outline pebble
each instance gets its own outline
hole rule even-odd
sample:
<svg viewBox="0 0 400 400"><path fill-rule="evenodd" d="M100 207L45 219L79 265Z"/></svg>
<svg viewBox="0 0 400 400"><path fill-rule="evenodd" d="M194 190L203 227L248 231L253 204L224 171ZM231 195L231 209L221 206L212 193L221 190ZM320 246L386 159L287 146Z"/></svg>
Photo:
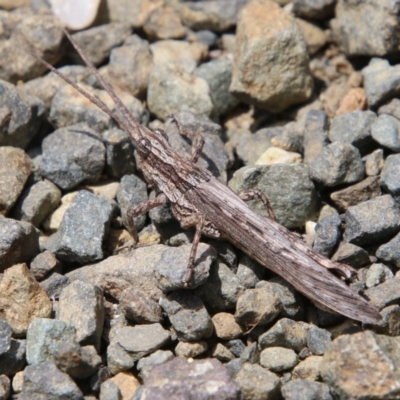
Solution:
<svg viewBox="0 0 400 400"><path fill-rule="evenodd" d="M60 202L61 198L61 191L51 182L47 180L40 181L25 189L22 193L12 212L12 216L16 219L23 221L33 223L31 224L38 228L45 218L56 209Z"/></svg>
<svg viewBox="0 0 400 400"><path fill-rule="evenodd" d="M330 344L332 339L331 333L324 329L319 328L315 326L311 326L307 334L307 347L311 350L314 355L323 355Z"/></svg>
<svg viewBox="0 0 400 400"><path fill-rule="evenodd" d="M338 142L350 144L359 149L360 153L365 153L366 149L370 148L373 143L371 135L372 127L378 118L375 113L371 111L352 111L336 117L332 119L329 132L329 139L333 142Z"/></svg>
<svg viewBox="0 0 400 400"><path fill-rule="evenodd" d="M32 162L25 152L21 149L8 146L0 147L0 214L5 215L9 212L19 197L32 170Z"/></svg>
<svg viewBox="0 0 400 400"><path fill-rule="evenodd" d="M323 111L319 110L310 110L306 115L304 123L304 145L303 162L306 164L311 164L319 154L322 150L328 143L328 118L327 114Z"/></svg>
<svg viewBox="0 0 400 400"><path fill-rule="evenodd" d="M174 350L176 356L186 358L195 358L204 353L208 350L208 345L206 341L200 341L198 342L178 342L178 343Z"/></svg>
<svg viewBox="0 0 400 400"><path fill-rule="evenodd" d="M384 195L348 208L345 215L346 228L344 235L344 241L358 245L362 245L376 243L377 240L382 241L387 238L398 232L400 220L400 212L393 198L389 195Z"/></svg>
<svg viewBox="0 0 400 400"><path fill-rule="evenodd" d="M400 268L400 234L397 234L394 238L379 247L376 252L376 256L381 260L389 262L393 264L398 268Z"/></svg>
<svg viewBox="0 0 400 400"><path fill-rule="evenodd" d="M379 263L373 263L368 270L366 275L366 279L365 283L367 288L370 288L375 286L389 279L393 278L393 272L386 265Z"/></svg>
<svg viewBox="0 0 400 400"><path fill-rule="evenodd" d="M9 351L11 344L11 339L12 329L10 325L7 322L0 318L0 359L3 354L4 354Z"/></svg>
<svg viewBox="0 0 400 400"><path fill-rule="evenodd" d="M63 289L60 295L58 305L58 318L62 321L75 327L76 331L76 338L79 343L83 345L94 345L98 351L100 351L101 339L104 321L104 314L103 293L100 288L84 281L75 280L69 285Z"/></svg>
<svg viewBox="0 0 400 400"><path fill-rule="evenodd" d="M106 380L105 382L101 383L100 387L99 400L110 400L112 399L121 400L121 394L119 389L117 385L115 384L110 380Z"/></svg>
<svg viewBox="0 0 400 400"><path fill-rule="evenodd" d="M307 220L311 219L317 213L317 194L313 183L311 179L308 167L302 164L275 164L277 165L263 166L243 167L235 172L232 179L229 182L229 186L233 191L238 192L249 189L259 189L266 195L279 222L287 228L292 229L298 227L303 227ZM258 200L248 202L250 207L262 216L268 217L268 213L263 203Z"/></svg>
<svg viewBox="0 0 400 400"><path fill-rule="evenodd" d="M365 291L365 295L370 299L371 303L375 305L379 310L398 301L400 297L399 282L400 284L400 277L393 277L378 285L370 288Z"/></svg>
<svg viewBox="0 0 400 400"><path fill-rule="evenodd" d="M180 111L189 111L195 114L206 116L210 116L213 109L213 104L210 95L210 90L207 83L204 79L191 75L179 65L166 63L156 65L150 74L147 99L149 110L158 118L164 121L169 115L178 113Z"/></svg>
<svg viewBox="0 0 400 400"><path fill-rule="evenodd" d="M16 264L30 260L39 253L39 235L31 223L17 221L13 219L4 217L0 215L0 242L2 245L0 255L0 272L4 272L8 268Z"/></svg>
<svg viewBox="0 0 400 400"><path fill-rule="evenodd" d="M284 163L300 163L302 160L300 153L290 152L282 149L278 147L270 147L261 155L255 163L255 165L268 165Z"/></svg>
<svg viewBox="0 0 400 400"><path fill-rule="evenodd" d="M42 363L34 365L27 366L24 371L24 377L22 391L18 397L22 400L27 400L35 398L67 398L71 400L83 400L83 395L81 391L72 379L65 373L60 371L56 366L54 362L50 360L47 360Z"/></svg>
<svg viewBox="0 0 400 400"><path fill-rule="evenodd" d="M127 228L129 227L127 215L128 210L133 207L143 202L148 200L147 190L147 186L145 182L141 179L135 175L124 175L121 180L119 188L117 194L117 201L121 211L122 220L125 227ZM137 230L138 231L142 230L145 224L146 218L146 214L137 216L134 220L134 223Z"/></svg>
<svg viewBox="0 0 400 400"><path fill-rule="evenodd" d="M299 362L297 354L293 350L282 347L269 347L261 351L260 356L260 363L262 367L267 368L271 371L278 373L291 369Z"/></svg>
<svg viewBox="0 0 400 400"><path fill-rule="evenodd" d="M400 360L398 338L394 338L376 334L370 330L349 335L343 335L334 340L328 351L324 355L321 365L321 377L330 387L332 394L341 398L351 398L355 399L368 398L389 398L397 396L399 381L396 373ZM364 382L361 386L356 382Z"/></svg>
<svg viewBox="0 0 400 400"><path fill-rule="evenodd" d="M330 197L335 206L340 210L338 211L344 212L351 206L355 206L358 204L380 196L381 194L380 182L377 176L370 176L360 182L337 191L331 192Z"/></svg>
<svg viewBox="0 0 400 400"><path fill-rule="evenodd" d="M377 149L370 154L364 157L363 160L365 163L365 171L367 176L374 176L379 175L384 165L383 149Z"/></svg>
<svg viewBox="0 0 400 400"><path fill-rule="evenodd" d="M50 299L58 299L63 289L70 284L70 280L64 275L62 275L54 271L49 277L45 279L40 282L40 286L44 289Z"/></svg>
<svg viewBox="0 0 400 400"><path fill-rule="evenodd" d="M281 301L275 294L271 288L267 286L254 289L246 289L239 297L236 304L235 319L238 323L244 326L249 326L264 325L273 321L280 313L283 307Z"/></svg>
<svg viewBox="0 0 400 400"><path fill-rule="evenodd" d="M170 321L179 339L183 341L196 341L210 337L213 332L213 324L210 316L201 299L190 292L186 291L175 291L168 296L160 300L160 305L167 314Z"/></svg>
<svg viewBox="0 0 400 400"><path fill-rule="evenodd" d="M158 350L146 357L141 358L138 362L136 367L139 372L140 377L144 380L148 376L152 368L156 365L158 365L171 360L174 358L174 354L169 350Z"/></svg>
<svg viewBox="0 0 400 400"><path fill-rule="evenodd" d="M274 373L256 364L245 363L235 377L235 382L240 386L242 393L246 399L251 400L265 399L266 400L273 400L280 396L280 380Z"/></svg>
<svg viewBox="0 0 400 400"><path fill-rule="evenodd" d="M0 374L4 374L8 376L14 376L18 372L23 370L26 364L26 340L11 339L10 347L7 352L0 356Z"/></svg>
<svg viewBox="0 0 400 400"><path fill-rule="evenodd" d="M277 322L267 331L259 337L258 342L260 351L268 347L284 347L299 352L306 346L308 331L310 327L307 323L300 321L294 321L287 318L282 318Z"/></svg>
<svg viewBox="0 0 400 400"><path fill-rule="evenodd" d="M329 386L323 383L319 382L314 382L307 380L296 379L288 382L283 385L281 390L282 394L284 400L293 400L300 399L315 400L333 400L330 390Z"/></svg>
<svg viewBox="0 0 400 400"><path fill-rule="evenodd" d="M241 355L246 348L246 347L242 340L238 339L232 339L225 343L226 348L236 357L241 357Z"/></svg>
<svg viewBox="0 0 400 400"><path fill-rule="evenodd" d="M294 379L301 379L311 381L316 381L320 380L320 365L322 361L323 357L321 356L316 356L312 355L302 360L294 367L292 377Z"/></svg>
<svg viewBox="0 0 400 400"><path fill-rule="evenodd" d="M23 379L23 371L21 371L16 373L12 381L12 388L15 393L19 393L22 391Z"/></svg>
<svg viewBox="0 0 400 400"><path fill-rule="evenodd" d="M387 114L383 114L378 117L376 121L372 126L371 131L373 139L380 144L385 147L395 152L400 152L400 121L396 118Z"/></svg>
<svg viewBox="0 0 400 400"><path fill-rule="evenodd" d="M93 184L89 185L85 185L85 189L94 194L103 196L111 200L113 200L116 198L117 194L120 184L118 181L110 180L103 180L98 183Z"/></svg>
<svg viewBox="0 0 400 400"><path fill-rule="evenodd" d="M367 94L368 102L370 108L375 108L391 98L396 97L400 94L400 66L391 66L387 60L379 58L372 58L368 65L361 70L364 80L364 87Z"/></svg>
<svg viewBox="0 0 400 400"><path fill-rule="evenodd" d="M212 321L214 328L215 335L219 338L223 340L229 340L231 341L243 335L244 334L244 330L236 321L234 316L229 313L222 312L216 314L212 317Z"/></svg>
<svg viewBox="0 0 400 400"><path fill-rule="evenodd" d="M248 289L253 288L266 276L267 272L266 268L245 254L242 254L240 258L239 263L237 267L236 275L243 286Z"/></svg>
<svg viewBox="0 0 400 400"><path fill-rule="evenodd" d="M349 265L355 268L359 268L366 265L366 264L370 263L369 253L362 248L351 243L341 242L336 252L332 255L332 260L341 263Z"/></svg>
<svg viewBox="0 0 400 400"><path fill-rule="evenodd" d="M0 375L0 399L2 400L6 400L9 398L11 391L10 392L11 387L11 383L9 378L5 375Z"/></svg>
<svg viewBox="0 0 400 400"><path fill-rule="evenodd" d="M313 245L313 249L326 257L330 257L340 239L341 232L340 230L342 222L337 211L335 213L319 220L315 227L315 237Z"/></svg>
<svg viewBox="0 0 400 400"><path fill-rule="evenodd" d="M197 399L213 397L220 400L231 400L240 398L240 388L232 379L227 370L219 361L211 359L197 360L189 362L182 358L176 357L173 360L154 367L146 379L144 380L141 400L147 400L152 399L156 396L163 398L176 398L180 397Z"/></svg>
<svg viewBox="0 0 400 400"><path fill-rule="evenodd" d="M45 138L42 145L43 155L39 168L40 174L64 190L72 189L82 182L96 182L100 177L105 164L105 148L101 140L95 138L95 133L84 125L76 125L66 128L62 128L57 130ZM86 134L75 132L75 130L89 132Z"/></svg>
<svg viewBox="0 0 400 400"><path fill-rule="evenodd" d="M113 384L117 386L121 395L121 400L129 399L133 398L133 396L136 391L140 386L139 380L132 374L128 372L121 372L109 379ZM114 399L113 397L109 400Z"/></svg>
<svg viewBox="0 0 400 400"><path fill-rule="evenodd" d="M116 204L103 196L97 196L87 191L80 191L64 215L59 230L46 242L46 249L53 253L62 260L70 262L78 262L82 264L86 262L94 261L103 258L103 254L102 243L108 231L112 217L116 214Z"/></svg>
<svg viewBox="0 0 400 400"><path fill-rule="evenodd" d="M400 333L400 328L398 322L400 315L400 306L396 304L383 308L380 312L383 319L377 324L375 324L373 328L376 333L383 334L391 336L398 336Z"/></svg>
<svg viewBox="0 0 400 400"><path fill-rule="evenodd" d="M398 177L398 172L400 168L400 154L395 154L393 155L389 155L386 160L383 169L381 173L381 178L380 182L383 189L390 194L395 197L399 196L400 192L400 181Z"/></svg>
<svg viewBox="0 0 400 400"><path fill-rule="evenodd" d="M390 100L379 108L378 111L378 115L387 114L392 116L398 119L400 119L400 100L396 98Z"/></svg>
<svg viewBox="0 0 400 400"><path fill-rule="evenodd" d="M211 352L212 357L218 360L223 363L226 363L231 361L235 359L235 357L223 344L219 343L217 343L214 347Z"/></svg>
<svg viewBox="0 0 400 400"><path fill-rule="evenodd" d="M366 91L362 88L356 87L351 89L350 89L348 93L343 97L340 103L339 107L336 112L336 117L350 112L367 110L368 106L368 101Z"/></svg>
<svg viewBox="0 0 400 400"><path fill-rule="evenodd" d="M327 34L321 29L317 26L302 19L296 18L296 21L300 28L306 42L307 46L308 54L311 56L317 53L320 49L326 45L328 38Z"/></svg>
<svg viewBox="0 0 400 400"><path fill-rule="evenodd" d="M6 321L12 328L14 337L24 337L27 331L29 324L36 318L50 318L52 311L52 304L46 293L37 282L27 268L26 264L17 264L6 270L0 284L0 291L2 295L0 298L0 317Z"/></svg>
<svg viewBox="0 0 400 400"><path fill-rule="evenodd" d="M163 318L162 314L162 310L159 304L147 296L149 295L144 291L138 288L128 287L121 293L120 300L120 304L123 312L126 318L140 324L145 324L161 322Z"/></svg>
<svg viewBox="0 0 400 400"><path fill-rule="evenodd" d="M287 13L276 4L271 2L255 2L247 5L241 12L237 24L235 62L230 91L242 101L273 112L279 112L295 104L304 102L310 98L313 88L313 82L308 70L308 61L307 46L300 29L293 16ZM280 81L279 86L272 82ZM286 57L290 53L290 61ZM274 60L273 64L269 60Z"/></svg>
<svg viewBox="0 0 400 400"><path fill-rule="evenodd" d="M343 184L348 184L357 182L363 179L364 175L364 167L358 149L350 144L338 142L334 142L324 148L314 160L310 166L310 174L313 180L323 187L334 187Z"/></svg>
<svg viewBox="0 0 400 400"><path fill-rule="evenodd" d="M294 0L293 3L292 11L297 17L313 20L322 20L327 19L333 17L334 13L334 9L336 4L335 0L316 0L312 1L306 0Z"/></svg>

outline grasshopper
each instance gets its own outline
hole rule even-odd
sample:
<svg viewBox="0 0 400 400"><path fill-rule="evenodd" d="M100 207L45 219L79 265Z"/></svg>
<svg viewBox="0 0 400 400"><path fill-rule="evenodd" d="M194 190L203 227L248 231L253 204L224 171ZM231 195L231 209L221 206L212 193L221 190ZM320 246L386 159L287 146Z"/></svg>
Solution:
<svg viewBox="0 0 400 400"><path fill-rule="evenodd" d="M265 267L282 277L295 288L319 306L364 323L376 323L382 318L377 309L364 298L349 288L344 281L337 277L332 271L346 278L351 278L355 273L353 269L343 264L336 263L309 248L301 239L276 221L268 201L264 194L257 190L250 190L237 194L206 170L199 167L196 163L201 153L204 140L200 135L195 135L183 131L178 120L174 119L181 133L193 138L190 158L179 154L169 144L167 135L161 130L154 130L142 125L132 115L66 30L64 32L86 64L115 103L122 116L117 114L107 107L105 103L86 92L70 79L35 54L30 53L48 68L115 120L132 138L141 161L142 172L147 182L157 190L158 196L128 210L128 229L134 239L134 243L138 243L138 235L134 225L134 218L156 207L169 203L173 213L184 229L195 226L196 230L189 259L187 272L183 280L184 286L190 286L194 271L196 252L202 234L212 238L227 240ZM266 206L272 218L264 218L249 208L245 202L258 197Z"/></svg>

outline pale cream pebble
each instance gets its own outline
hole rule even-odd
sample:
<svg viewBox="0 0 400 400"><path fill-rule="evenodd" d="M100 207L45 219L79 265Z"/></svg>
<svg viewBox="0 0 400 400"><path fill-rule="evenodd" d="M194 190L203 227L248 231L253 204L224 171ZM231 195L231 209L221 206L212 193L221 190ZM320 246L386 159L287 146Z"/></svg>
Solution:
<svg viewBox="0 0 400 400"><path fill-rule="evenodd" d="M277 147L271 147L265 151L258 159L254 165L270 165L282 163L299 163L303 160L300 154L295 152L290 152Z"/></svg>
<svg viewBox="0 0 400 400"><path fill-rule="evenodd" d="M96 195L101 195L107 198L112 200L116 197L120 184L118 181L103 181L95 184L87 185L84 187L91 192Z"/></svg>

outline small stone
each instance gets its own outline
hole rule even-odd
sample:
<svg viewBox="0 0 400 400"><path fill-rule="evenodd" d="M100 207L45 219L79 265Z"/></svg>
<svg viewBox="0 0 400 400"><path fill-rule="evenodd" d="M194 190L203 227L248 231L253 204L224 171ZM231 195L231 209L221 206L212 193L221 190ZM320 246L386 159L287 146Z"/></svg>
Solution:
<svg viewBox="0 0 400 400"><path fill-rule="evenodd" d="M383 308L380 312L382 317L381 321L373 326L373 330L377 333L386 335L391 336L399 336L400 332L399 318L400 316L400 306L396 304Z"/></svg>
<svg viewBox="0 0 400 400"><path fill-rule="evenodd" d="M400 227L400 211L393 198L389 195L384 195L348 208L345 215L346 229L344 235L344 241L358 245L362 245L370 243L376 243L377 239L380 241L397 233Z"/></svg>
<svg viewBox="0 0 400 400"><path fill-rule="evenodd" d="M132 399L135 392L139 387L140 383L138 379L132 374L128 372L120 372L109 380L118 387L121 394L121 400ZM110 398L109 400L114 400L114 398Z"/></svg>
<svg viewBox="0 0 400 400"><path fill-rule="evenodd" d="M372 126L371 131L372 136L376 142L385 147L395 152L400 152L400 121L396 118L390 115L382 114L378 118Z"/></svg>
<svg viewBox="0 0 400 400"><path fill-rule="evenodd" d="M350 243L341 242L338 249L332 257L332 260L341 263L349 265L355 268L359 268L366 265L366 264L370 263L369 255L367 251L357 246Z"/></svg>
<svg viewBox="0 0 400 400"><path fill-rule="evenodd" d="M8 399L11 392L10 390L11 388L11 383L9 378L5 375L0 375L0 399L2 400L6 400Z"/></svg>
<svg viewBox="0 0 400 400"><path fill-rule="evenodd" d="M389 279L393 278L393 272L386 266L387 265L374 263L370 267L367 272L366 278L366 282L365 283L367 288L370 288L376 286L381 283Z"/></svg>
<svg viewBox="0 0 400 400"><path fill-rule="evenodd" d="M308 331L310 326L306 323L301 321L297 322L286 318L282 318L266 332L259 337L258 342L261 350L267 347L277 347L275 346L285 347L293 350L297 352L301 351L306 346Z"/></svg>
<svg viewBox="0 0 400 400"><path fill-rule="evenodd" d="M330 392L329 386L323 383L319 382L313 382L309 380L296 379L286 383L282 387L282 395L284 400L294 400L298 399L317 400L334 400Z"/></svg>
<svg viewBox="0 0 400 400"><path fill-rule="evenodd" d="M31 274L25 264L18 264L7 269L4 273L3 279L0 282L0 291L2 295L0 298L0 317L4 319L12 328L14 337L24 337L30 323L36 318L50 318L52 311L52 304L46 293L40 286Z"/></svg>
<svg viewBox="0 0 400 400"><path fill-rule="evenodd" d="M116 198L118 189L119 189L120 183L116 181L110 180L106 180L90 185L85 185L85 188L92 193L96 195L100 195L105 197L111 200L113 200Z"/></svg>
<svg viewBox="0 0 400 400"><path fill-rule="evenodd" d="M400 277L393 277L378 285L370 288L365 291L365 295L370 299L371 303L375 305L378 309L382 309L387 306L397 302L400 298L400 292L399 287L400 281Z"/></svg>
<svg viewBox="0 0 400 400"><path fill-rule="evenodd" d="M266 166L244 167L236 171L229 183L229 187L236 192L248 189L259 189L267 196L273 209L279 223L290 229L301 227L317 213L317 194L314 185L311 180L308 167L302 164L275 164L277 165ZM263 203L259 200L255 200L248 203L251 208L262 216L268 217L268 213Z"/></svg>
<svg viewBox="0 0 400 400"><path fill-rule="evenodd" d="M304 145L303 162L307 164L311 164L320 153L323 149L328 143L328 119L327 115L324 111L318 110L310 110L306 115L304 125Z"/></svg>
<svg viewBox="0 0 400 400"><path fill-rule="evenodd" d="M236 357L241 357L241 355L246 348L242 340L238 339L231 339L233 340L229 340L229 342L225 343L225 345L230 352Z"/></svg>
<svg viewBox="0 0 400 400"><path fill-rule="evenodd" d="M330 386L332 393L339 398L365 399L370 398L392 398L397 396L399 384L398 369L400 357L400 349L398 339L382 335L378 335L371 331L366 331L348 335L343 335L334 340L330 347L325 353L321 366L321 375L324 381ZM363 382L362 387L356 382Z"/></svg>
<svg viewBox="0 0 400 400"><path fill-rule="evenodd" d="M99 400L122 400L122 397L119 389L118 386L113 383L110 379L109 379L102 383L101 383L100 387Z"/></svg>
<svg viewBox="0 0 400 400"><path fill-rule="evenodd" d="M65 213L59 229L46 243L46 248L62 260L70 262L75 262L84 263L94 261L103 258L103 253L102 244L105 236L107 235L111 220L116 210L116 204L103 196L97 196L87 191L80 191L74 199L72 203Z"/></svg>
<svg viewBox="0 0 400 400"><path fill-rule="evenodd" d="M189 111L195 114L206 116L210 116L213 108L209 87L205 80L191 75L183 69L180 65L170 64L159 64L152 71L149 78L149 84L147 96L147 100L149 109L158 119L165 120L169 115L178 113L180 111Z"/></svg>
<svg viewBox="0 0 400 400"><path fill-rule="evenodd" d="M260 351L256 342L250 344L245 348L240 356L240 360L241 359L243 363L248 363L255 364L259 363Z"/></svg>
<svg viewBox="0 0 400 400"><path fill-rule="evenodd" d="M10 348L7 352L0 356L0 374L4 374L8 376L14 376L18 372L23 370L26 364L26 340L21 340L11 339Z"/></svg>
<svg viewBox="0 0 400 400"><path fill-rule="evenodd" d="M331 199L337 208L342 212L346 211L350 206L355 206L360 203L364 202L377 197L381 195L380 183L377 176L370 176L360 182L340 190L331 193L330 196Z"/></svg>
<svg viewBox="0 0 400 400"><path fill-rule="evenodd" d="M261 351L260 356L260 363L262 367L267 368L273 372L282 372L293 368L299 362L298 357L293 350L282 347L270 347Z"/></svg>
<svg viewBox="0 0 400 400"><path fill-rule="evenodd" d="M168 315L170 321L174 328L179 339L183 341L196 341L201 339L211 337L213 330L213 325L210 317L200 298L187 291L177 291L160 300L160 305Z"/></svg>
<svg viewBox="0 0 400 400"><path fill-rule="evenodd" d="M151 370L155 366L171 360L175 357L172 352L168 350L166 351L162 350L158 350L146 357L140 359L137 364L137 369L141 378L144 379L147 377Z"/></svg>
<svg viewBox="0 0 400 400"><path fill-rule="evenodd" d="M352 111L336 117L332 120L329 132L329 139L333 142L338 142L350 144L354 146L360 150L360 152L365 152L373 143L371 135L371 128L377 119L376 114L371 111Z"/></svg>
<svg viewBox="0 0 400 400"><path fill-rule="evenodd" d="M99 352L100 349L102 332L104 320L104 315L103 292L99 287L91 285L90 283L77 280L66 287L61 293L59 300L59 304L58 319L74 326L76 330L76 338L79 343L83 345L93 344Z"/></svg>
<svg viewBox="0 0 400 400"><path fill-rule="evenodd" d="M327 34L321 29L317 26L302 19L296 18L296 21L300 28L306 42L307 46L308 54L311 56L317 53L320 49L326 45L328 38Z"/></svg>
<svg viewBox="0 0 400 400"><path fill-rule="evenodd" d="M310 175L317 183L326 187L332 187L346 183L354 183L361 180L364 176L364 167L358 149L348 143L334 142L324 148L314 160L310 166Z"/></svg>
<svg viewBox="0 0 400 400"><path fill-rule="evenodd" d="M58 261L53 254L48 251L44 251L36 256L30 265L30 270L36 280L41 281L52 271L55 269L60 269L60 265Z"/></svg>
<svg viewBox="0 0 400 400"><path fill-rule="evenodd" d="M44 289L50 299L58 299L63 289L70 284L70 280L64 275L54 272L49 277L45 279L40 282L40 286Z"/></svg>
<svg viewBox="0 0 400 400"><path fill-rule="evenodd" d="M340 238L340 230L342 222L338 213L333 214L319 220L315 227L315 237L313 245L313 249L326 257L330 257Z"/></svg>
<svg viewBox="0 0 400 400"><path fill-rule="evenodd" d="M243 335L244 331L242 327L235 321L235 317L229 313L216 313L212 318L212 322L214 326L215 334L217 337L223 340L230 340L234 339Z"/></svg>
<svg viewBox="0 0 400 400"><path fill-rule="evenodd" d="M245 254L242 254L239 263L237 267L236 275L243 286L247 289L254 288L267 274L266 268Z"/></svg>
<svg viewBox="0 0 400 400"><path fill-rule="evenodd" d="M189 362L182 358L177 357L170 361L154 367L148 376L144 381L141 400L152 399L157 396L161 398L213 398L220 400L232 400L240 398L240 389L230 376L227 369L223 367L219 361L212 359L196 360Z"/></svg>
<svg viewBox="0 0 400 400"><path fill-rule="evenodd" d="M202 354L208 350L208 346L206 341L200 341L198 342L179 342L175 348L175 352L176 356L186 358L194 358Z"/></svg>
<svg viewBox="0 0 400 400"><path fill-rule="evenodd" d="M258 399L272 400L276 399L280 394L280 380L275 374L267 370L256 364L245 363L238 373L235 377L235 381L240 387L245 398L249 400L260 400Z"/></svg>
<svg viewBox="0 0 400 400"><path fill-rule="evenodd" d="M315 326L311 326L308 332L307 337L307 345L314 355L323 355L330 343L331 343L332 337L331 333L324 329L319 328Z"/></svg>
<svg viewBox="0 0 400 400"><path fill-rule="evenodd" d="M314 20L322 20L331 18L334 14L334 9L336 4L336 0L293 0L293 6L292 11L296 16L307 19Z"/></svg>
<svg viewBox="0 0 400 400"><path fill-rule="evenodd" d="M200 30L196 32L195 33L196 37L199 42L209 47L210 47L214 46L219 38L217 34L210 30Z"/></svg>
<svg viewBox="0 0 400 400"><path fill-rule="evenodd" d="M313 85L308 68L308 57L306 43L299 27L292 16L284 11L275 3L269 1L250 3L241 11L237 26L235 61L230 91L241 100L272 112L279 112L295 104L301 103L309 99L312 93ZM286 56L290 54L290 62ZM279 81L279 85L271 83ZM269 61L273 59L273 64Z"/></svg>
<svg viewBox="0 0 400 400"><path fill-rule="evenodd" d="M292 379L302 379L312 381L316 381L320 379L320 374L319 370L323 357L321 356L314 356L312 355L299 362L299 363L293 370Z"/></svg>
<svg viewBox="0 0 400 400"><path fill-rule="evenodd" d="M384 166L384 162L383 149L377 149L370 154L364 157L363 159L365 163L365 171L367 176L374 176L379 175Z"/></svg>
<svg viewBox="0 0 400 400"><path fill-rule="evenodd" d="M23 400L27 400L35 398L41 398L54 399L67 398L71 400L83 400L83 394L71 378L65 373L61 372L51 360L47 360L42 363L26 367L24 371L24 378L22 391L19 396L19 399Z"/></svg>
<svg viewBox="0 0 400 400"><path fill-rule="evenodd" d="M340 103L339 107L336 112L336 117L347 113L358 111L363 111L368 109L368 101L366 91L362 88L357 87L351 89L343 98Z"/></svg>
<svg viewBox="0 0 400 400"><path fill-rule="evenodd" d="M235 315L235 320L242 325L247 326L263 325L273 321L282 310L282 305L279 299L269 287L262 287L255 289L248 289L238 298Z"/></svg>
<svg viewBox="0 0 400 400"><path fill-rule="evenodd" d="M281 149L277 147L271 147L265 151L258 159L255 163L255 165L268 165L284 163L300 163L302 160L300 153L291 152Z"/></svg>
<svg viewBox="0 0 400 400"><path fill-rule="evenodd" d="M36 256L39 252L39 237L37 232L31 223L17 221L0 215L0 243L2 243L0 253L0 272L4 271L8 268L18 263L27 261Z"/></svg>
<svg viewBox="0 0 400 400"><path fill-rule="evenodd" d="M12 388L15 393L19 393L22 391L23 383L23 371L21 371L16 373L12 381Z"/></svg>
<svg viewBox="0 0 400 400"><path fill-rule="evenodd" d="M395 197L400 195L400 181L398 175L400 168L400 154L397 154L388 156L385 162L381 175L381 185L384 190L390 194Z"/></svg>
<svg viewBox="0 0 400 400"><path fill-rule="evenodd" d="M221 343L217 343L212 350L211 354L213 358L215 358L221 362L225 363L231 361L235 358L233 354L223 345Z"/></svg>
<svg viewBox="0 0 400 400"><path fill-rule="evenodd" d="M23 150L17 148L6 146L0 147L0 215L6 215L16 202L21 193L28 178L31 173L32 167L32 162Z"/></svg>
<svg viewBox="0 0 400 400"><path fill-rule="evenodd" d="M396 65L394 66L390 66L389 61L385 59L377 58L372 58L368 66L363 68L362 73L364 80L364 87L367 94L369 108L374 108L380 105L390 98L397 97L400 93L400 66ZM352 24L354 24L353 20Z"/></svg>
<svg viewBox="0 0 400 400"><path fill-rule="evenodd" d="M3 354L5 354L10 349L11 343L11 339L12 329L10 325L7 322L0 318L0 359Z"/></svg>
<svg viewBox="0 0 400 400"><path fill-rule="evenodd" d="M224 364L225 368L229 371L228 372L231 376L231 377L235 378L235 377L243 366L243 362L242 360L238 358L235 358L230 361Z"/></svg>
<svg viewBox="0 0 400 400"><path fill-rule="evenodd" d="M381 260L393 263L396 267L400 268L400 234L398 234L388 242L382 245L378 248L376 252L376 256Z"/></svg>

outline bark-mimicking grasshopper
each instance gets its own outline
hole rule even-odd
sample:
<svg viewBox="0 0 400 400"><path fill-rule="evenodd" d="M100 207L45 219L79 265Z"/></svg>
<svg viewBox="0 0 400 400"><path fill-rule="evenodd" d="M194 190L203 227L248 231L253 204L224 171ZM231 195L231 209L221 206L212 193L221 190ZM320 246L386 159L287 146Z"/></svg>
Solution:
<svg viewBox="0 0 400 400"><path fill-rule="evenodd" d="M349 279L354 273L351 268L334 262L316 252L305 245L302 240L274 220L265 218L255 213L244 202L258 196L269 209L272 216L268 201L262 193L256 190L236 194L208 171L195 165L202 151L203 141L202 137L192 135L193 143L190 159L182 156L172 149L164 132L150 129L142 125L132 116L113 90L104 80L66 30L65 33L82 58L114 101L122 115L121 117L107 107L103 102L87 93L73 82L45 61L33 53L31 54L115 120L131 136L140 157L143 174L148 183L156 188L160 194L155 198L138 205L128 211L129 230L136 242L138 238L133 219L138 215L169 202L173 212L184 229L195 226L196 230L189 261L188 270L184 282L189 287L194 267L197 247L202 234L215 238L226 239L264 266L281 276L307 297L319 305L364 323L377 323L381 318L379 311L365 299L351 290L344 282L333 274L330 269ZM179 121L175 121L183 134Z"/></svg>

